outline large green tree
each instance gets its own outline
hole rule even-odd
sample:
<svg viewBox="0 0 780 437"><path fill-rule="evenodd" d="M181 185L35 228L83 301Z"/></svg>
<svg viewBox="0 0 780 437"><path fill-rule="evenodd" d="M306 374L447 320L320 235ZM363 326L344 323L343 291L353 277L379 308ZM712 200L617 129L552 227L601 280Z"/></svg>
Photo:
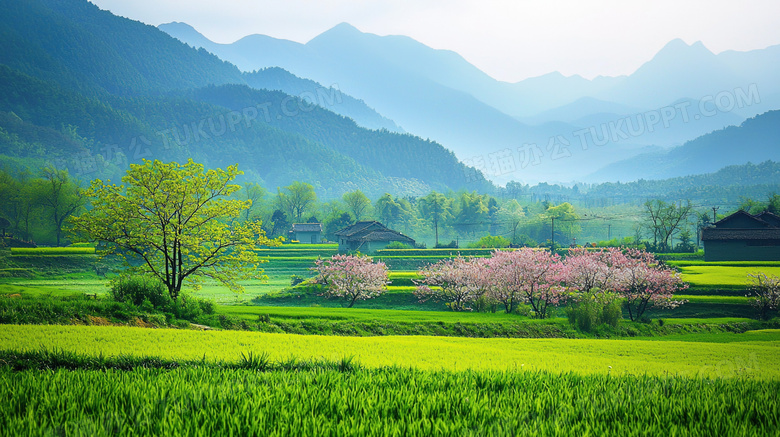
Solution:
<svg viewBox="0 0 780 437"><path fill-rule="evenodd" d="M57 246L61 246L65 221L72 215L84 207L86 200L83 191L69 176L68 171L47 167L43 171L43 178L34 180L37 203L41 205L49 219L55 233Z"/></svg>
<svg viewBox="0 0 780 437"><path fill-rule="evenodd" d="M474 237L478 231L484 230L489 223L490 211L488 207L489 196L484 196L475 192L461 192L453 208L455 209L453 222L456 229L464 235Z"/></svg>
<svg viewBox="0 0 780 437"><path fill-rule="evenodd" d="M155 276L165 284L172 298L177 299L185 280L193 281L197 285L205 277L216 280L235 291L244 290L238 281L264 277L259 265L261 261L254 250L258 245L276 245L277 241L267 239L259 222L237 220L251 202L228 197L241 187L231 183L240 172L235 165L224 170L220 169L204 171L203 166L190 160L185 164L143 160L143 164L132 164L123 179L124 187L94 180L86 193L92 201L92 209L72 220L73 231L85 240L106 242L107 252L124 256L133 271Z"/></svg>
<svg viewBox="0 0 780 437"><path fill-rule="evenodd" d="M281 189L278 189L277 200L278 207L297 223L302 222L305 213L311 210L316 205L317 197L312 185L308 183L298 181L294 181L292 184Z"/></svg>
<svg viewBox="0 0 780 437"><path fill-rule="evenodd" d="M258 215L262 207L262 202L267 193L267 190L257 183L252 182L244 183L244 189L238 192L244 191L242 197L251 202L249 207L244 210L244 220L249 220L254 216Z"/></svg>
<svg viewBox="0 0 780 437"><path fill-rule="evenodd" d="M342 198L347 208L347 211L351 213L355 219L355 221L359 221L368 215L372 205L370 200L361 190L356 190L352 192L345 193Z"/></svg>
<svg viewBox="0 0 780 437"><path fill-rule="evenodd" d="M517 230L522 222L526 217L525 211L518 201L515 199L510 199L504 203L498 212L499 220L503 222L507 225L507 229L511 229L512 235L511 242L516 244L517 234Z"/></svg>
<svg viewBox="0 0 780 437"><path fill-rule="evenodd" d="M419 199L418 203L422 217L429 220L432 224L435 232L435 243L437 247L439 244L439 225L444 221L452 217L451 211L452 209L452 201L443 194L433 191L426 196Z"/></svg>

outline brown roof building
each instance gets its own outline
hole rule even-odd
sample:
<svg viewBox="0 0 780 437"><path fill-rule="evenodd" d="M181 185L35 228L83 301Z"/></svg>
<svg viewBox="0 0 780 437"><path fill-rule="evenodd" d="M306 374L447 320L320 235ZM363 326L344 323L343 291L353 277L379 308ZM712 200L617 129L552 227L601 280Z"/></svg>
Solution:
<svg viewBox="0 0 780 437"><path fill-rule="evenodd" d="M339 248L339 252L346 252L359 251L365 253L370 253L385 248L390 242L397 241L413 246L416 242L411 238L391 229L376 221L360 221L334 233L338 238Z"/></svg>
<svg viewBox="0 0 780 437"><path fill-rule="evenodd" d="M715 223L713 227L703 229L702 238L705 248L705 261L780 261L780 216L768 212L752 215L744 211L739 211Z"/></svg>

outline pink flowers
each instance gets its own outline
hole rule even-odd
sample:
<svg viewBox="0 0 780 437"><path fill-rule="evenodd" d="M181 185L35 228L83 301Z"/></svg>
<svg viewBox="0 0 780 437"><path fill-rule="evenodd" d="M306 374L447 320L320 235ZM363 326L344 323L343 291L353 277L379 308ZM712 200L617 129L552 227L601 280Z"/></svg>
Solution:
<svg viewBox="0 0 780 437"><path fill-rule="evenodd" d="M563 285L563 277L564 267L558 255L553 255L545 251L529 249L522 249L515 251L495 251L491 258L487 259L485 276L490 296L504 304L507 312L513 312L516 304L522 302L530 305L536 318L546 318L548 305L556 305L564 301L566 297Z"/></svg>
<svg viewBox="0 0 780 437"><path fill-rule="evenodd" d="M635 249L628 249L622 257L618 257L618 263L615 267L616 273L615 291L624 299L624 306L628 308L629 316L632 321L640 319L647 308L651 306L657 306L667 308L675 308L687 301L673 300L673 293L684 289L689 286L682 281L678 272L658 262L653 254Z"/></svg>
<svg viewBox="0 0 780 437"><path fill-rule="evenodd" d="M546 252L529 249L524 249L516 251L495 251L491 257L486 259L460 257L441 261L423 269L418 273L424 278L418 282L417 296L423 301L429 299L446 300L451 308L457 311L470 310L470 304L483 296L494 299L504 304L507 312L512 312L518 303L530 304L537 318L546 318L548 306L558 304L564 297L565 288L561 286L559 257Z"/></svg>
<svg viewBox="0 0 780 437"><path fill-rule="evenodd" d="M326 294L330 296L341 297L349 302L348 307L352 307L357 300L363 300L377 297L385 291L388 282L387 269L384 263L374 263L372 257L347 255L335 255L326 260L318 259L312 270L318 272L317 282L327 285Z"/></svg>
<svg viewBox="0 0 780 437"><path fill-rule="evenodd" d="M471 310L469 305L483 295L486 289L484 260L476 258L464 258L459 256L456 258L443 260L421 270L419 274L423 279L415 282L419 284L415 293L422 302L429 299L440 300L446 300L451 308L456 311Z"/></svg>
<svg viewBox="0 0 780 437"><path fill-rule="evenodd" d="M564 260L547 252L530 249L522 249L515 251L495 251L490 258L483 259L462 257L441 261L422 269L419 273L423 279L419 281L416 293L422 300L433 299L446 300L454 311L469 310L471 303L483 296L502 303L508 313L514 311L519 303L530 305L536 318L545 318L548 314L548 308L562 303L569 299L579 300L584 297L602 297L605 302L621 297L632 321L640 318L646 309L654 305L673 308L683 303L672 299L673 293L688 286L681 281L680 274L656 261L653 255L642 251L631 249L623 251L616 247L597 251L588 251L584 249L572 249Z"/></svg>
<svg viewBox="0 0 780 437"><path fill-rule="evenodd" d="M653 254L635 249L620 250L616 247L597 251L588 251L584 249L571 249L566 259L565 282L575 296L579 297L603 295L612 292L622 299L632 321L641 318L646 309L652 306L674 308L686 302L673 300L673 292L687 288L687 284L683 283L678 272L658 262Z"/></svg>

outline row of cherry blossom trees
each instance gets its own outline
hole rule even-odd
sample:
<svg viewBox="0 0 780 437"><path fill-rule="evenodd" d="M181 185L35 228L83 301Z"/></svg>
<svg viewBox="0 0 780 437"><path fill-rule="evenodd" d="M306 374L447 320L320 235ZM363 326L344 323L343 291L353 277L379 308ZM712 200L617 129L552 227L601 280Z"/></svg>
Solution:
<svg viewBox="0 0 780 437"><path fill-rule="evenodd" d="M650 306L673 308L685 302L673 299L673 293L688 286L682 281L678 272L658 262L653 254L634 249L611 248L595 251L580 248L572 250L563 258L545 251L526 249L514 251L495 251L490 258L456 258L440 261L421 270L416 295L423 301L430 299L446 301L454 311L469 310L471 304L484 296L503 304L506 312L513 312L519 304L529 305L536 318L547 318L548 308L566 302L578 302L587 299L596 299L607 303L621 298L631 320L638 320Z"/></svg>

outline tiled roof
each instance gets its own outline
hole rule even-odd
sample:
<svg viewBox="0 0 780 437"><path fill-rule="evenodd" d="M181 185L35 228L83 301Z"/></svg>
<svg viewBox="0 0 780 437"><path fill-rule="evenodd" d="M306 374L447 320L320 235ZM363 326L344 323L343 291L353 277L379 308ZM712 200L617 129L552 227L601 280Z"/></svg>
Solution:
<svg viewBox="0 0 780 437"><path fill-rule="evenodd" d="M413 239L398 232L388 228L382 224L376 221L361 221L338 231L334 234L340 237L344 237L346 240L363 242L374 241L401 241L410 243L414 243Z"/></svg>
<svg viewBox="0 0 780 437"><path fill-rule="evenodd" d="M361 241L401 241L414 243L413 239L400 233L393 231L374 231L360 238Z"/></svg>
<svg viewBox="0 0 780 437"><path fill-rule="evenodd" d="M702 236L702 241L725 241L738 240L753 241L780 240L780 217L774 214L768 212L764 212L757 215L752 215L742 209L714 223L714 227L703 229Z"/></svg>
<svg viewBox="0 0 780 437"><path fill-rule="evenodd" d="M780 240L780 228L750 229L733 229L704 228L702 236L702 241L739 240Z"/></svg>
<svg viewBox="0 0 780 437"><path fill-rule="evenodd" d="M292 232L322 232L322 223L294 223L292 226Z"/></svg>
<svg viewBox="0 0 780 437"><path fill-rule="evenodd" d="M755 216L755 217L764 221L775 227L780 227L780 216L767 211L765 211Z"/></svg>
<svg viewBox="0 0 780 437"><path fill-rule="evenodd" d="M377 230L389 230L385 226L380 223L376 221L361 221L340 230L334 233L335 235L349 237L364 231L368 228L373 226Z"/></svg>

